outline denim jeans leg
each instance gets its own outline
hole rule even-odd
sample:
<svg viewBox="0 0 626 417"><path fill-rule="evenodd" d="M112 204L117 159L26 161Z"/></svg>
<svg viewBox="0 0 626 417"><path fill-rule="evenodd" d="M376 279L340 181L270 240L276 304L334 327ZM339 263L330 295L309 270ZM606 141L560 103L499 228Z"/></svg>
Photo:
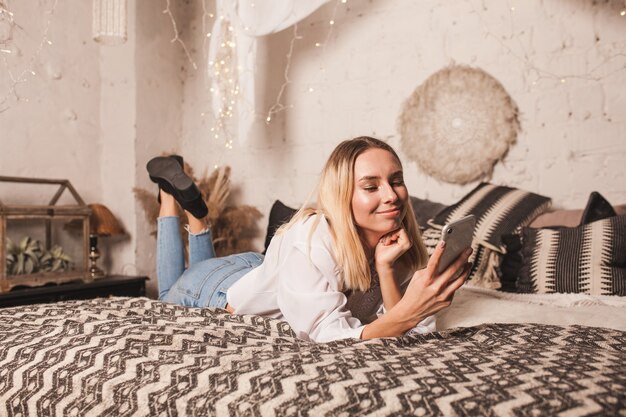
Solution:
<svg viewBox="0 0 626 417"><path fill-rule="evenodd" d="M230 258L234 260L234 264L239 266L226 274L222 274L220 278L216 280L213 289L212 294L209 298L208 307L226 308L227 302L227 290L246 274L263 263L264 256L261 254L252 252L240 253L242 254L232 255Z"/></svg>
<svg viewBox="0 0 626 417"><path fill-rule="evenodd" d="M226 292L232 285L252 269L261 264L263 256L259 254L247 253L208 259L190 266L175 283L172 288L162 301L193 307L213 307L224 308L226 304Z"/></svg>
<svg viewBox="0 0 626 417"><path fill-rule="evenodd" d="M199 262L216 257L216 255L212 240L212 234L210 230L196 234L188 233L189 247L189 265L190 267Z"/></svg>
<svg viewBox="0 0 626 417"><path fill-rule="evenodd" d="M156 257L157 275L159 294L159 299L163 299L174 284L184 272L184 252L182 240L179 229L179 218L176 216L166 216L157 218L157 252Z"/></svg>

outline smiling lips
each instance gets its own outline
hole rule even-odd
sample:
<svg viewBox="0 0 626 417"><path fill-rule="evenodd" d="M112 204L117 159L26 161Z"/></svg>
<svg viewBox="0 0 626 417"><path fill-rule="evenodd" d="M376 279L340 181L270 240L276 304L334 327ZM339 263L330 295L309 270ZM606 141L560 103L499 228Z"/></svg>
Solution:
<svg viewBox="0 0 626 417"><path fill-rule="evenodd" d="M395 207L387 210L382 211L378 211L377 213L386 217L394 217L398 216L401 212L401 208L399 207Z"/></svg>

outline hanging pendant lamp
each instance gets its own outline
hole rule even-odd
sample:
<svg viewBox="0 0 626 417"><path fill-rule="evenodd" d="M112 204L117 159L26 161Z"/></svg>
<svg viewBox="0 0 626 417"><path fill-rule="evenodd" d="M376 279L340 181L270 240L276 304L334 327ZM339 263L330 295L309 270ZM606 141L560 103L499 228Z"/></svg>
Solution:
<svg viewBox="0 0 626 417"><path fill-rule="evenodd" d="M93 37L95 41L104 45L118 45L124 43L127 38L126 20L127 12L127 7L126 0L93 0L93 22L92 27L93 33Z"/></svg>

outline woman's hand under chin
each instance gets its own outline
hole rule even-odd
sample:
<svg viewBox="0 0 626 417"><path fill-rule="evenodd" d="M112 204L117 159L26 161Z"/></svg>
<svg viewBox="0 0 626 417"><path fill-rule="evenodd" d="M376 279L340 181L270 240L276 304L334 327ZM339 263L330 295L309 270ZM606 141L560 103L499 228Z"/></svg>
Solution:
<svg viewBox="0 0 626 417"><path fill-rule="evenodd" d="M377 269L384 268L392 268L397 259L401 256L411 247L412 243L409 239L407 234L404 228L400 228L384 235L379 241L375 249L375 264Z"/></svg>

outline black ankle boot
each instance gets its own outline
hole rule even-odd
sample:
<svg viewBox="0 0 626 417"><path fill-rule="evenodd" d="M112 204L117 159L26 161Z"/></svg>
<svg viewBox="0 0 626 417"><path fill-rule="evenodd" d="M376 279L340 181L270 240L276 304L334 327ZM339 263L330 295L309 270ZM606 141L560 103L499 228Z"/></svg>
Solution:
<svg viewBox="0 0 626 417"><path fill-rule="evenodd" d="M172 158L172 159L176 160L183 170L184 172L184 161L182 156L174 154L175 155L167 155L166 157ZM160 205L161 202L160 193L161 187L159 187L157 193L157 200Z"/></svg>
<svg viewBox="0 0 626 417"><path fill-rule="evenodd" d="M208 214L208 210L199 190L191 178L185 174L181 164L182 158L179 159L171 157L157 157L150 160L147 165L147 169L151 180L159 185L160 189L172 195L181 206L184 209L188 211L195 217L199 219L203 218Z"/></svg>

